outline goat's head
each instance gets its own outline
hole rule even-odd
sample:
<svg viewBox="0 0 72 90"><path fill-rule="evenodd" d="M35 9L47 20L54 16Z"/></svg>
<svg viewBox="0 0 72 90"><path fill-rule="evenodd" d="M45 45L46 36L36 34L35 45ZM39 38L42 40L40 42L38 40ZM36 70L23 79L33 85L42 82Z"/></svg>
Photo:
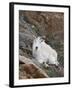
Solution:
<svg viewBox="0 0 72 90"><path fill-rule="evenodd" d="M35 38L33 42L33 45L34 49L38 50L36 49L40 48L41 44L41 43L45 41L44 38L46 37L42 36L38 36L40 37Z"/></svg>
<svg viewBox="0 0 72 90"><path fill-rule="evenodd" d="M42 44L44 41L43 37L39 36L40 37L36 37L33 42L32 52L33 56L33 57L37 58L37 54L38 54L41 48Z"/></svg>

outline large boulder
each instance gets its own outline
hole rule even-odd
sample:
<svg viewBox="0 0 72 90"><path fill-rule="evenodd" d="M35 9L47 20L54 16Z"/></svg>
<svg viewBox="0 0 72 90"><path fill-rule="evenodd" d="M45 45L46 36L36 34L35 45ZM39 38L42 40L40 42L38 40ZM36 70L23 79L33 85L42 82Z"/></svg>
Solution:
<svg viewBox="0 0 72 90"><path fill-rule="evenodd" d="M19 73L20 71L19 75L20 79L22 79L25 78L23 79L28 78L48 78L48 76L45 71L41 69L38 65L33 62L32 59L27 58L23 56L20 56L19 59L21 63L22 61L22 64L20 64L20 69ZM24 76L24 77L23 78L23 76Z"/></svg>

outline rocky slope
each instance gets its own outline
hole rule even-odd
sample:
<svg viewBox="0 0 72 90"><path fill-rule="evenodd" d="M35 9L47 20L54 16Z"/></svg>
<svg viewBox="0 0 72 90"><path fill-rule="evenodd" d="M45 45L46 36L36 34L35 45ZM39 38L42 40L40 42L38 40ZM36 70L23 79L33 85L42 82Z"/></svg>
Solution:
<svg viewBox="0 0 72 90"><path fill-rule="evenodd" d="M63 13L51 12L42 12L26 11L19 11L19 54L20 58L19 69L19 77L20 79L37 78L58 77L63 77L64 75L64 49L63 51L64 47L64 15ZM46 36L46 40L45 40L47 44L48 44L57 51L58 55L58 60L60 64L57 68L55 65L50 65L48 66L50 67L46 68L42 65L40 65L37 61L33 59L32 52L32 44L35 37L40 36ZM28 60L31 62L30 64L28 61ZM24 58L21 58L22 57Z"/></svg>

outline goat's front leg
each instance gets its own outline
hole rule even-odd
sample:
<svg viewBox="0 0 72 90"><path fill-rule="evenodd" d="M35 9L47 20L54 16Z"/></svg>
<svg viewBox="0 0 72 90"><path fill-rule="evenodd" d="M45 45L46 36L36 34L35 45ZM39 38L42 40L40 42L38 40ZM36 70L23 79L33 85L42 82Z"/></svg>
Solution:
<svg viewBox="0 0 72 90"><path fill-rule="evenodd" d="M47 68L50 66L45 62L43 62L44 67Z"/></svg>

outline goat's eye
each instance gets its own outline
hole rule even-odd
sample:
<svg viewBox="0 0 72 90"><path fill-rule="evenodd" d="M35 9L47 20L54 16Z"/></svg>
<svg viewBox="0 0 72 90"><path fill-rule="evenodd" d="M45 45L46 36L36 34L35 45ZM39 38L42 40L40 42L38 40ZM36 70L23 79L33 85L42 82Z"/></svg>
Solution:
<svg viewBox="0 0 72 90"><path fill-rule="evenodd" d="M39 47L36 47L36 51L38 48Z"/></svg>

